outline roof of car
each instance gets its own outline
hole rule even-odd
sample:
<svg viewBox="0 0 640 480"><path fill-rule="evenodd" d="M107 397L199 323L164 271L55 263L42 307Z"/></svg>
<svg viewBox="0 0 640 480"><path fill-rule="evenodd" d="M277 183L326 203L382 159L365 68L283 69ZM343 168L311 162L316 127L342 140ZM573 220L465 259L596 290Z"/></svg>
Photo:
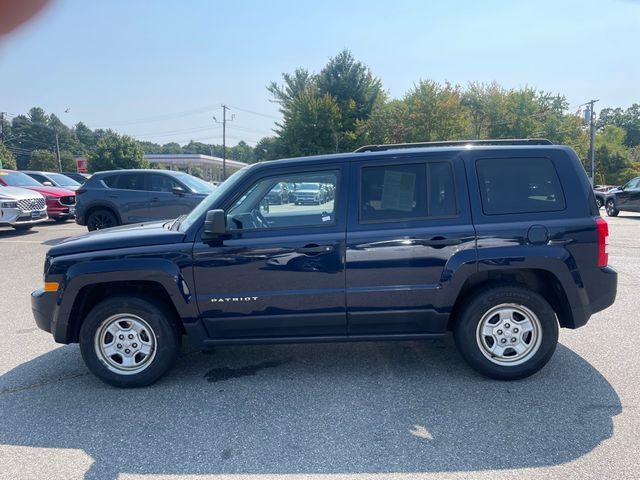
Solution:
<svg viewBox="0 0 640 480"><path fill-rule="evenodd" d="M112 170L96 172L92 175L94 176L98 175L101 176L110 174L133 173L158 173L165 174L174 175L174 176L187 174L186 172L170 170L160 169L120 169L118 170Z"/></svg>

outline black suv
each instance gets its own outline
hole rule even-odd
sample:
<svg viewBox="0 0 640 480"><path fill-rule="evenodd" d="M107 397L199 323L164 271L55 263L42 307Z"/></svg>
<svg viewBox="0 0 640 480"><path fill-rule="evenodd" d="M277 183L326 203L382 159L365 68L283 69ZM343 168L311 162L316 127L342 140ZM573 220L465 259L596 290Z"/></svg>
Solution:
<svg viewBox="0 0 640 480"><path fill-rule="evenodd" d="M608 216L617 216L620 211L640 212L640 177L635 177L624 185L618 188L611 189L606 193L605 202L605 208Z"/></svg>
<svg viewBox="0 0 640 480"><path fill-rule="evenodd" d="M556 348L559 327L576 328L585 325L590 316L615 302L618 273L607 265L607 224L599 215L593 193L581 163L572 148L541 141L505 141L365 147L354 153L275 161L251 165L234 174L189 214L173 221L118 227L69 239L50 249L45 260L44 288L32 293L32 307L37 325L61 343L78 342L89 370L108 383L123 387L147 385L155 381L175 362L183 334L201 348L217 345L260 343L430 339L452 331L461 354L474 369L494 379L518 379L533 374L546 364ZM277 184L322 185L334 193L319 205L284 204L268 210L265 199Z"/></svg>
<svg viewBox="0 0 640 480"><path fill-rule="evenodd" d="M108 228L120 225L167 219L174 219L189 212L214 190L213 185L183 172L166 170L142 169L138 170L126 170L97 172L77 190L76 221L79 225L86 225L89 231Z"/></svg>

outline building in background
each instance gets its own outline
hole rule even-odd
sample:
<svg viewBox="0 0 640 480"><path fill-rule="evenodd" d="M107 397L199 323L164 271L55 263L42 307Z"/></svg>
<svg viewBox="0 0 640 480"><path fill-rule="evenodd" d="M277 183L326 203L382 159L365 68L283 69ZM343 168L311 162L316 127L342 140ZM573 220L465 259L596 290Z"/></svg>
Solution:
<svg viewBox="0 0 640 480"><path fill-rule="evenodd" d="M145 156L152 166L174 170L180 170L202 178L208 181L219 182L223 181L223 158L199 154L151 154ZM227 178L236 171L246 166L246 163L233 160L226 159L226 174Z"/></svg>

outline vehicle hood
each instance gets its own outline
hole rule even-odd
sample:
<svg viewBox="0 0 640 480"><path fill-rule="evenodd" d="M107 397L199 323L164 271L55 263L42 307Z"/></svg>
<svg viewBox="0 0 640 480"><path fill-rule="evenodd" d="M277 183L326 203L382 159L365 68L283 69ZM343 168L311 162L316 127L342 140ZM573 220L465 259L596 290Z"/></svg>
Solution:
<svg viewBox="0 0 640 480"><path fill-rule="evenodd" d="M49 250L48 255L55 256L94 251L169 244L181 242L186 234L182 232L169 230L163 226L168 221L161 221L149 223L127 225L95 231L67 239Z"/></svg>
<svg viewBox="0 0 640 480"><path fill-rule="evenodd" d="M76 195L73 191L65 188L44 186L27 186L23 187L20 187L30 190L38 192L45 196L49 196L58 198L67 196Z"/></svg>
<svg viewBox="0 0 640 480"><path fill-rule="evenodd" d="M318 193L321 191L318 189L299 189L294 193Z"/></svg>
<svg viewBox="0 0 640 480"><path fill-rule="evenodd" d="M0 187L0 200L17 200L38 198L42 196L37 193L24 188L18 187Z"/></svg>
<svg viewBox="0 0 640 480"><path fill-rule="evenodd" d="M605 195L611 195L622 192L623 190L619 188L614 188L605 193Z"/></svg>

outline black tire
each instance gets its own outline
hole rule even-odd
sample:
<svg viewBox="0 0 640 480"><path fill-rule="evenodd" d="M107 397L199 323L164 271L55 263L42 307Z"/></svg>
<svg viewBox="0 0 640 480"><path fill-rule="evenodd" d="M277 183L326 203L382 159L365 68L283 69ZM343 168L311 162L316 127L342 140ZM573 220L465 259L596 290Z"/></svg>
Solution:
<svg viewBox="0 0 640 480"><path fill-rule="evenodd" d="M91 231L108 228L114 227L119 225L118 219L114 213L109 210L101 208L93 211L87 218L87 227L89 231Z"/></svg>
<svg viewBox="0 0 640 480"><path fill-rule="evenodd" d="M611 217L615 217L619 215L619 211L616 207L615 201L611 198L606 201L606 205L605 207L607 215Z"/></svg>
<svg viewBox="0 0 640 480"><path fill-rule="evenodd" d="M180 351L181 335L174 318L166 314L167 308L146 297L128 296L117 296L101 302L92 309L81 325L79 339L82 356L89 370L105 383L122 388L131 388L147 386L155 382L175 364ZM113 335L112 350L119 346L119 351L110 356L102 352L100 345L107 345L102 341L110 334L106 327L112 324L124 334L121 341ZM153 345L146 356L134 351L129 355L125 355L123 349L130 347L132 351L137 341L145 340L144 334L149 345ZM124 366L125 356L140 362L139 371L134 368L128 372ZM127 319L144 324L142 333L138 333L133 325L126 329ZM126 331L136 335L130 341ZM122 361L118 365L118 358Z"/></svg>
<svg viewBox="0 0 640 480"><path fill-rule="evenodd" d="M21 225L13 225L13 228L18 231L26 231L30 230L33 226L32 224L25 224Z"/></svg>
<svg viewBox="0 0 640 480"><path fill-rule="evenodd" d="M465 300L465 304L457 319L454 329L454 337L458 348L462 356L471 367L485 376L499 380L515 380L527 377L537 372L546 365L553 354L557 345L559 329L554 311L547 301L539 294L525 288L506 284L501 284L481 289L470 298ZM487 346L491 341L504 350L504 356L494 356ZM515 346L527 347L529 352L518 358L519 353L509 345L512 340ZM507 319L503 320L500 313L512 310L511 322ZM481 327L486 325L495 335L483 335ZM527 317L533 331L525 333Z"/></svg>
<svg viewBox="0 0 640 480"><path fill-rule="evenodd" d="M604 205L604 200L602 198L598 197L596 197L596 202L598 209L601 209Z"/></svg>

